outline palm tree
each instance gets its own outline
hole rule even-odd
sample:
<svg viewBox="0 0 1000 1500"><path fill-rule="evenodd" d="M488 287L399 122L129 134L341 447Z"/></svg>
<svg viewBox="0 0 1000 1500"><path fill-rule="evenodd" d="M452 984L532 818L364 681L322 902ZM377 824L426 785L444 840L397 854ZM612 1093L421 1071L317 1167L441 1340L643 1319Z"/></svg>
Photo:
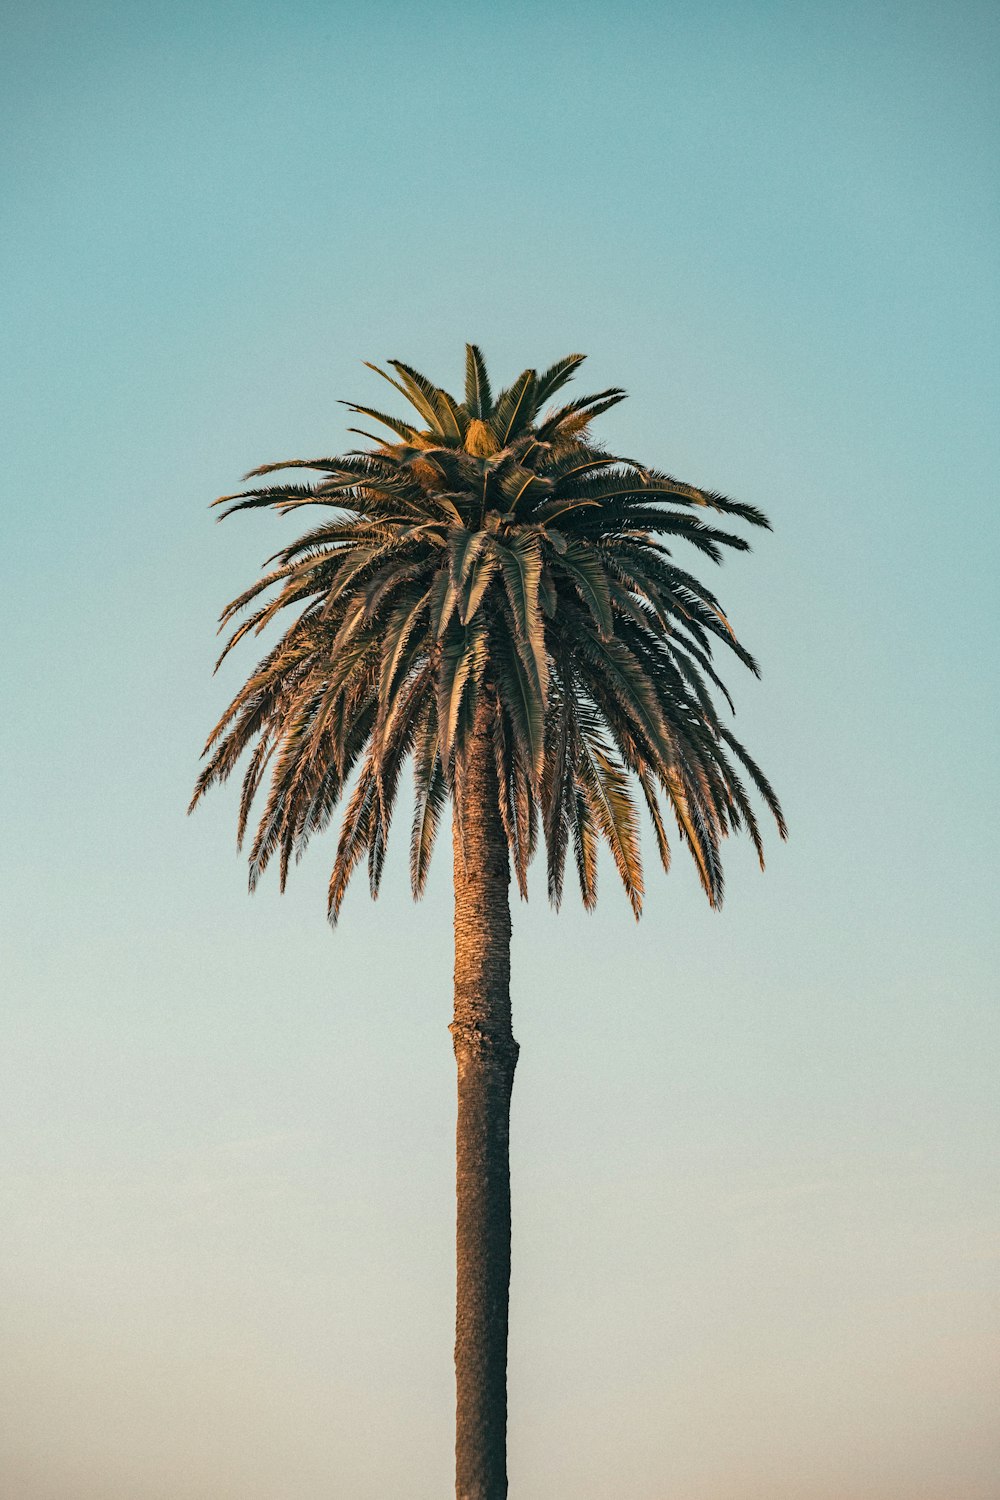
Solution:
<svg viewBox="0 0 1000 1500"><path fill-rule="evenodd" d="M345 803L329 890L329 917L336 922L352 872L366 856L371 894L378 894L401 771L412 760L415 794L409 862L414 897L422 895L439 821L451 801L455 895L454 1046L458 1078L457 1146L456 1493L460 1500L497 1500L506 1494L506 1368L510 1256L509 1105L517 1055L510 1009L510 871L526 897L528 866L542 837L550 900L559 906L570 847L585 907L596 902L599 843L606 842L636 918L643 896L637 797L646 807L663 869L669 868L668 818L691 856L710 905L722 901L721 839L745 829L761 857L761 837L744 774L785 833L781 809L768 781L720 717L711 690L730 702L712 655L720 644L756 673L714 594L673 559L673 543L685 542L714 562L749 544L716 524L722 517L767 527L763 513L604 450L590 436L590 423L625 397L618 387L550 407L584 357L573 353L540 374L530 368L494 398L481 351L468 345L463 402L399 361L377 370L417 414L408 421L352 402L349 410L386 430L384 437L354 427L372 446L342 456L263 465L246 480L298 467L319 472L313 484L273 483L220 498L227 510L321 508L320 523L269 559L275 566L225 608L221 628L233 627L222 655L279 617L292 621L237 694L209 738L192 807L209 786L226 779L247 753L238 822L241 843L259 789L270 782L249 855L251 889L274 858L284 887L290 861Z"/></svg>

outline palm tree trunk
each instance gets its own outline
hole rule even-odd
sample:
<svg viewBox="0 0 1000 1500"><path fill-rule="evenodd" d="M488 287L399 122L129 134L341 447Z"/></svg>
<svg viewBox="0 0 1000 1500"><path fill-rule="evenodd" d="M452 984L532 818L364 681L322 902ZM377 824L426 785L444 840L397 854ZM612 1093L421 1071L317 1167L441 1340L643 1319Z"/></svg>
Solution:
<svg viewBox="0 0 1000 1500"><path fill-rule="evenodd" d="M451 1029L457 1066L457 1115L456 1494L457 1500L503 1500L507 1495L506 1450L506 1376L510 1251L509 1107L518 1047L511 1030L509 867L508 850L498 806L496 774L485 693L465 755L454 825L455 947L454 1019Z"/></svg>

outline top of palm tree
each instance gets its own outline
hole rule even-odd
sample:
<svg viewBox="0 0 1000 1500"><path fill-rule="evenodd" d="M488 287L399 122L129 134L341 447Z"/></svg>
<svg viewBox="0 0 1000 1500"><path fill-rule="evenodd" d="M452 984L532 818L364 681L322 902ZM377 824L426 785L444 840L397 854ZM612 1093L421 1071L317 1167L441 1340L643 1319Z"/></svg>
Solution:
<svg viewBox="0 0 1000 1500"><path fill-rule="evenodd" d="M372 895L378 892L400 773L412 757L416 800L410 855L413 892L421 895L440 814L449 795L461 801L462 766L471 734L489 732L495 753L500 814L521 893L541 828L552 902L561 900L566 855L571 844L584 904L596 901L597 847L605 840L637 917L643 892L636 791L647 807L663 868L671 860L663 810L668 808L713 907L722 901L721 838L745 828L763 862L759 827L738 763L786 835L780 805L767 780L718 714L712 688L732 706L712 656L720 643L756 674L755 661L737 639L715 595L673 559L673 546L683 541L714 562L749 543L717 524L723 517L768 527L762 512L602 449L589 434L592 420L625 397L618 387L551 406L585 356L572 353L540 374L530 368L494 397L481 350L468 344L463 402L400 361L388 361L395 374L370 366L410 403L409 421L351 402L348 409L388 435L352 428L372 445L337 457L264 464L245 479L299 467L319 472L313 484L277 483L219 498L225 514L269 505L280 512L322 506L320 523L269 559L277 565L225 608L221 627L234 627L222 654L288 609L293 621L239 691L209 739L192 806L211 784L225 780L249 749L238 820L241 843L254 799L269 771L270 786L250 852L251 886L276 855L283 887L290 861L347 797L329 893L329 915L336 920L353 869L367 855Z"/></svg>

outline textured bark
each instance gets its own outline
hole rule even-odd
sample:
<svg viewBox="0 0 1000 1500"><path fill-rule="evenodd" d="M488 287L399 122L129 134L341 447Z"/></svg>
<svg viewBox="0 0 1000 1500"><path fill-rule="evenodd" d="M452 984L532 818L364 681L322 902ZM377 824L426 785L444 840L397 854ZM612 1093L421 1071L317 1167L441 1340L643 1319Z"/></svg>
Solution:
<svg viewBox="0 0 1000 1500"><path fill-rule="evenodd" d="M509 867L508 850L498 808L497 783L485 700L467 748L454 824L455 941L455 1000L452 1033L457 1066L457 1115L456 1500L504 1500L508 1493L506 1467L506 1376L510 1248L509 1109L518 1048L511 1030Z"/></svg>

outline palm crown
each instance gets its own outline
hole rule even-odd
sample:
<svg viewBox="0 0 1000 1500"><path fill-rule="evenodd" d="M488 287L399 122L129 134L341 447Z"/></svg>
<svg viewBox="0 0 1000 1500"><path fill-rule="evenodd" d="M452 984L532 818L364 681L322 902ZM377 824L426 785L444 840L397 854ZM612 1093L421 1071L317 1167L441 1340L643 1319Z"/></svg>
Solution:
<svg viewBox="0 0 1000 1500"><path fill-rule="evenodd" d="M470 734L487 732L492 740L503 829L522 896L541 829L551 899L558 905L571 846L585 906L595 904L598 843L606 841L636 916L643 898L637 797L648 809L661 862L670 865L665 809L693 857L710 904L722 901L721 838L743 827L763 860L759 828L740 766L785 834L780 805L765 777L719 716L710 689L730 700L712 660L719 642L756 673L756 664L735 636L714 594L673 560L672 543L683 540L715 562L748 542L715 524L723 516L766 527L762 512L603 450L590 436L591 420L625 397L617 388L549 407L584 357L571 354L541 374L528 369L494 399L481 351L469 345L463 403L398 360L383 375L416 411L412 422L348 402L350 410L383 426L388 438L361 432L374 446L338 457L263 465L246 479L298 467L319 471L313 484L280 483L220 498L226 509L323 507L332 514L269 560L277 565L225 609L222 625L235 627L222 654L288 609L295 618L235 697L209 740L194 799L230 774L248 749L239 817L241 843L256 795L269 773L270 785L250 854L251 885L277 854L283 886L290 862L347 798L328 898L335 921L352 873L366 855L372 895L378 892L401 771L411 756L416 793L409 859L414 895L422 894L439 819L450 796L461 818L463 767Z"/></svg>

